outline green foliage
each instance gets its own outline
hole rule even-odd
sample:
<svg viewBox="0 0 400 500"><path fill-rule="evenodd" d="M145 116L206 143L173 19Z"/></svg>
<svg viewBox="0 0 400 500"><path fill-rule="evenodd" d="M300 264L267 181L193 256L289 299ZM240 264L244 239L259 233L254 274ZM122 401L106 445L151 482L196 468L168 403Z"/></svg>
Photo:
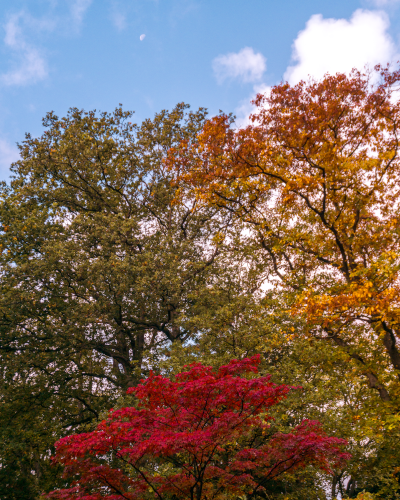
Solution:
<svg viewBox="0 0 400 500"><path fill-rule="evenodd" d="M50 113L44 121L47 131L38 140L28 136L21 146L21 160L13 166L14 178L9 186L3 185L0 206L1 236L0 350L2 371L1 397L4 402L0 411L6 454L17 448L32 462L38 455L42 464L47 464L51 444L67 431L90 429L103 410L113 405L129 386L133 386L152 368L158 370L159 360L172 344L188 343L200 330L195 320L204 301L227 279L235 288L234 281L224 269L229 249L223 240L237 230L213 208L199 207L196 201L183 193L182 204L173 202L179 186L163 164L163 159L170 146L195 136L204 122L206 112L186 113L186 105L179 105L171 112L162 112L139 127L130 123L131 114L118 109L112 114L85 113L74 109L62 120ZM30 465L19 469L23 481L45 484ZM4 454L0 459L3 469L7 461ZM218 302L211 301L207 307L219 307Z"/></svg>

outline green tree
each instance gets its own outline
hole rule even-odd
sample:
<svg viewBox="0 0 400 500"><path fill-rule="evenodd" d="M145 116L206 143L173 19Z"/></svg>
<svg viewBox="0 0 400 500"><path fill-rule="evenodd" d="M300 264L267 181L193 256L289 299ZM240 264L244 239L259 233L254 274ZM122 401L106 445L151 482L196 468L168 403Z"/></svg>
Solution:
<svg viewBox="0 0 400 500"><path fill-rule="evenodd" d="M50 479L45 465L53 441L68 431L90 427L104 409L113 405L120 395L158 365L173 343L190 343L201 327L192 319L200 315L198 304L223 282L235 280L227 271L228 244L224 243L226 236L231 243L236 237L229 218L221 218L218 209L200 206L195 198L185 195L184 189L164 165L163 160L171 147L196 137L205 120L205 111L187 112L187 105L180 104L171 112L164 111L139 126L131 124L131 114L118 109L112 114L72 110L61 120L51 112L43 121L47 131L39 138L27 137L20 147L21 159L11 167L14 174L11 185L2 187L0 207L1 237L0 318L0 351L2 367L1 397L3 402L1 417L5 446L0 461L6 475L18 469L15 481L25 481L36 492ZM19 462L5 457L21 453L28 467L19 467ZM209 300L209 307L219 307L216 293L215 300ZM174 202L178 189L183 197L179 204Z"/></svg>

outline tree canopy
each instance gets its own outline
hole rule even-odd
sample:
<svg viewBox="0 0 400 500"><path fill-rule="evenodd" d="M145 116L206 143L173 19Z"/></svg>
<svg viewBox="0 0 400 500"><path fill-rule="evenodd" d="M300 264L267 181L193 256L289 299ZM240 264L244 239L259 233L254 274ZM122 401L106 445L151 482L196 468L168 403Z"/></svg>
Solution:
<svg viewBox="0 0 400 500"><path fill-rule="evenodd" d="M228 288L235 279L227 270L231 266L223 249L224 234L230 231L230 221L221 217L215 208L199 207L193 196L178 204L173 203L177 188L162 161L171 146L196 135L204 123L205 112L186 113L187 106L179 105L171 112L163 112L138 127L129 122L131 114L118 109L112 114L85 113L74 109L62 120L50 113L43 122L47 129L41 138L34 139L28 136L21 147L21 160L13 166L14 178L9 186L3 185L0 215L2 225L0 350L3 357L4 428L8 436L12 433L17 418L42 431L46 421L53 422L48 438L52 443L58 432L92 422L130 386L134 386L172 342L185 342L197 329L190 319L199 314L198 303L216 287Z"/></svg>
<svg viewBox="0 0 400 500"><path fill-rule="evenodd" d="M1 366L0 389L0 496L6 500L37 500L41 492L67 487L59 466L49 466L55 442L68 435L97 436L102 421L117 422L137 406L140 380L170 382L187 364L200 363L215 374L232 360L260 355L259 379L278 386L301 386L267 409L277 435L294 435L305 421L320 421L322 435L346 439L350 459L332 467L331 473L308 466L283 474L270 498L316 499L354 498L364 490L376 499L398 499L400 463L399 394L400 389L399 306L400 232L398 134L400 103L398 96L399 72L378 66L373 72L332 75L291 86L283 82L257 98L251 124L239 130L230 114L208 118L204 109L193 112L183 103L135 126L132 113L118 109L108 114L71 109L66 118L50 113L44 118L45 133L37 139L28 135L20 145L21 159L13 165L11 182L0 187L0 348Z"/></svg>
<svg viewBox="0 0 400 500"><path fill-rule="evenodd" d="M307 333L313 338L331 342L341 347L356 363L352 363L384 401L398 398L400 374L400 355L397 344L399 325L399 188L400 174L398 129L400 118L400 104L396 96L400 73L377 67L374 74L363 74L354 70L349 77L343 74L328 76L319 82L301 82L295 86L283 83L272 88L269 94L259 95L255 101L258 110L252 115L253 124L244 129L234 129L229 116L221 115L207 122L196 142L182 141L179 147L171 148L168 161L174 171L195 187L199 198L208 201L208 205L224 207L226 213L233 213L249 225L265 261L266 271L277 286L293 295L291 311L306 318ZM379 82L373 86L372 77L380 77Z"/></svg>
<svg viewBox="0 0 400 500"><path fill-rule="evenodd" d="M150 491L157 498L205 499L209 500L246 494L247 498L265 498L270 490L275 491L280 486L276 479L285 473L310 465L330 471L332 465L336 467L349 456L340 449L347 442L334 437L327 437L316 422L304 421L289 434L275 432L267 412L291 390L289 386L272 384L269 376L247 379L244 375L258 372L259 356L232 361L215 372L199 363L192 365L188 371L178 374L175 381L153 374L135 388L128 389L137 396L137 406L113 411L92 433L69 436L58 441L56 460L65 465L65 476L74 480L71 488L52 492L48 498L108 500L147 498Z"/></svg>

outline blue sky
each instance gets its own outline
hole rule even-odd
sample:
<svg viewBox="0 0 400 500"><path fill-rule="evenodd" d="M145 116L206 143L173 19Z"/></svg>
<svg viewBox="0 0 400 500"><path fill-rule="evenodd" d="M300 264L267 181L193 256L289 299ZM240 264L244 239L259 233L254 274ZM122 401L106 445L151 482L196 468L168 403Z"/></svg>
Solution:
<svg viewBox="0 0 400 500"><path fill-rule="evenodd" d="M137 123L163 109L170 109L178 102L187 102L194 108L205 106L213 115L220 109L237 114L239 124L244 123L251 109L249 103L256 92L285 79L293 83L310 74L318 78L326 72L347 71L351 68L400 60L400 0L81 0L3 0L0 4L0 179L8 179L10 162L18 158L16 143L22 141L26 132L36 136L43 132L41 120L47 111L53 110L62 117L70 107L111 111L121 102L125 109L135 110Z"/></svg>

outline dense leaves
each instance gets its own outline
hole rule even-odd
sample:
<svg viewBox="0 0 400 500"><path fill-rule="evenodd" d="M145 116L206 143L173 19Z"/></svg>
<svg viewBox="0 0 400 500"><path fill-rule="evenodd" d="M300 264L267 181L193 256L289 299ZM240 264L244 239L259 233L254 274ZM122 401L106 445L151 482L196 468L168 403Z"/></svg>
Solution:
<svg viewBox="0 0 400 500"><path fill-rule="evenodd" d="M213 367L212 377L231 360L260 355L260 374L279 386L301 386L305 389L289 391L279 404L269 406L265 447L277 436L300 432L303 421L319 421L325 433L347 439L352 457L329 476L316 466L288 470L267 487L270 498L288 497L298 500L355 497L365 489L379 499L399 499L400 454L399 401L399 196L398 127L400 107L398 96L399 73L377 67L373 73L327 76L323 80L303 82L293 87L284 82L257 98L252 125L236 130L232 117L222 114L207 121L205 110L192 113L182 104L136 126L131 123L132 115L119 109L110 114L72 110L62 119L51 113L44 120L46 131L41 138L25 137L10 185L2 185L0 205L0 351L1 361L0 394L0 497L36 500L41 492L65 486L59 467L48 467L54 442L64 435L92 433L110 407L117 408L108 418L109 426L124 407L137 411L135 394L123 395L153 370L147 381L172 380L185 364L196 363ZM174 465L159 457L153 463L167 477ZM234 461L249 435L245 432L232 451ZM137 481L134 471L117 467L133 481Z"/></svg>
<svg viewBox="0 0 400 500"><path fill-rule="evenodd" d="M365 74L355 71L350 75L327 76L321 81L301 82L293 87L285 83L273 87L269 93L257 97L253 123L243 130L235 129L229 116L220 115L207 122L195 143L184 142L170 150L168 162L172 170L193 187L198 199L244 221L253 239L254 254L265 263L263 269L271 286L281 297L282 310L303 322L302 327L292 330L289 346L307 340L320 358L313 370L319 365L326 375L326 385L330 379L330 365L347 377L347 384L333 378L337 391L356 394L363 379L377 394L382 402L372 402L373 396L360 396L347 408L350 414L363 420L365 435L370 436L363 441L361 428L358 443L367 443L382 435L374 445L375 449L386 448L385 439L397 440L400 383L399 324L399 188L398 129L400 114L398 95L399 73L378 67L373 72ZM400 457L392 455L393 478L395 484ZM280 328L283 347L288 345L288 328Z"/></svg>
<svg viewBox="0 0 400 500"><path fill-rule="evenodd" d="M195 291L200 293L209 276L209 270L219 252L218 237L213 242L215 209L196 210L196 200L189 200L179 205L171 204L176 188L170 188L170 179L163 171L161 159L171 144L195 133L205 114L189 115L187 124L179 126L185 112L182 105L169 115L162 114L138 130L126 121L130 115L118 110L112 115L97 116L74 110L63 120L49 114L45 122L50 128L41 139L27 139L21 149L22 159L14 168L17 175L10 190L5 190L1 212L3 227L3 288L2 349L7 352L19 352L25 349L59 364L59 350L80 372L118 387L127 388L140 378L145 350L165 340L174 341L187 334L176 325L176 318L190 307L188 296Z"/></svg>
<svg viewBox="0 0 400 500"><path fill-rule="evenodd" d="M320 469L330 471L332 465L337 466L349 456L339 449L346 441L326 436L317 422L304 421L289 434L275 433L267 413L270 408L278 403L290 390L289 386L272 384L269 376L249 378L244 375L257 372L259 356L241 361L235 360L216 371L199 364L192 366L189 371L178 374L175 381L153 374L139 386L129 390L138 400L137 406L113 411L93 432L64 438L58 442L56 460L65 466L65 476L75 478L72 488L51 493L48 498L99 500L154 498L214 499L246 493L249 498L264 498L276 478L288 472L311 464Z"/></svg>
<svg viewBox="0 0 400 500"><path fill-rule="evenodd" d="M197 188L199 196L236 214L250 224L262 250L271 278L279 279L279 286L296 294L291 310L306 317L308 330L311 335L334 343L347 352L368 382L386 402L398 395L398 381L400 377L400 354L396 345L399 328L399 196L400 166L398 158L398 129L400 117L400 104L395 98L400 74L377 68L378 84L371 88L371 76L354 71L349 78L344 75L328 76L321 82L300 83L294 87L284 84L274 87L268 95L259 95L255 102L259 109L253 117L254 124L243 130L233 130L230 118L222 115L209 121L196 143L182 142L178 149L172 148L169 161L172 167Z"/></svg>
<svg viewBox="0 0 400 500"><path fill-rule="evenodd" d="M189 114L183 104L171 112L162 112L138 127L129 122L131 115L118 109L112 114L85 113L75 109L61 119L50 113L43 122L47 129L41 138L27 137L21 146L21 160L13 166L14 178L9 186L2 186L0 209L1 230L0 327L2 442L7 443L0 462L14 467L7 457L21 455L28 465L18 470L26 471L35 484L43 477L43 470L31 475L37 464L48 459L50 445L68 429L89 427L129 387L135 385L165 354L174 342L185 343L202 327L192 317L199 317L198 302L220 287L235 289L235 274L231 272L233 261L228 262L224 235L229 230L230 220L221 218L215 208L201 207L192 196L179 204L173 202L178 186L172 186L173 176L167 172L162 161L171 146L195 136L204 123L204 110ZM210 306L220 307L215 300Z"/></svg>

